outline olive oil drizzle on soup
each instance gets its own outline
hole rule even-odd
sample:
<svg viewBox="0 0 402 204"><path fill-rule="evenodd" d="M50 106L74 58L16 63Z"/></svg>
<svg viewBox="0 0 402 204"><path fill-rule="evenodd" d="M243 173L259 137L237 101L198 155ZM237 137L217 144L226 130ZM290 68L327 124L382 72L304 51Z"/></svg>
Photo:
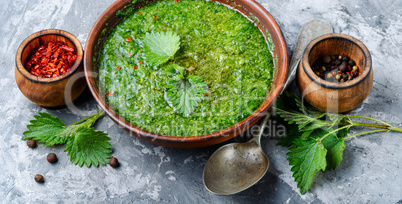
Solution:
<svg viewBox="0 0 402 204"><path fill-rule="evenodd" d="M241 121L255 112L262 103L271 87L274 69L272 56L264 37L254 23L235 11L216 3L202 0L164 0L147 6L136 11L118 24L113 30L104 44L99 64L100 86L105 92L106 101L119 115L134 125L144 130L155 133L176 136L192 136L206 134L227 128ZM167 103L164 86L169 78L165 71L172 62L183 67L195 67L191 74L202 77L208 86L208 93L205 98L187 118L177 112ZM180 36L180 49L168 62L156 67L149 65L143 55L143 46L141 40L146 33L171 31Z"/></svg>

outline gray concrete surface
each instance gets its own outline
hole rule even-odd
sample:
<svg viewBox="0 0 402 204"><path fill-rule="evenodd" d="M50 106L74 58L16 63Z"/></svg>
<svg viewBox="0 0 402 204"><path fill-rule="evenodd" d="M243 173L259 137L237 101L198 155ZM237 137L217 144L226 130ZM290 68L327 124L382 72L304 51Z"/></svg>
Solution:
<svg viewBox="0 0 402 204"><path fill-rule="evenodd" d="M394 133L380 133L347 140L343 161L336 170L323 173L318 173L311 189L307 194L301 196L292 177L286 157L287 149L276 146L276 140L263 139L263 148L271 160L269 171L261 181L250 189L233 196L217 196L210 193L204 188L202 181L202 172L207 159L221 144L207 148L183 150L160 147L138 140L121 129L105 116L95 127L106 132L112 137L113 153L121 161L121 167L116 170L107 165L96 168L78 167L70 163L62 146L48 147L40 145L35 149L28 148L21 138L26 126L37 112L44 111L61 117L68 124L82 117L67 109L52 111L38 107L23 96L16 85L14 78L14 58L17 49L22 40L32 33L43 29L54 28L66 30L77 36L83 45L95 21L114 0L63 0L59 1L43 0L34 1L26 0L1 0L0 13L0 140L0 203L7 203L204 203L402 203L402 156L401 152L402 134ZM369 97L351 114L370 116L385 120L396 126L402 126L401 66L402 52L402 0L334 0L330 1L314 0L260 0L259 2L276 18L286 38L290 52L293 47L299 30L303 24L315 18L319 18L329 21L334 27L335 32L352 35L366 44L372 55L374 71L374 84ZM96 104L88 91L78 104L80 109L90 111L96 109ZM52 165L45 161L48 152L55 152L59 157L59 162ZM44 175L46 182L40 186L32 179L37 172ZM359 131L365 129L353 129Z"/></svg>

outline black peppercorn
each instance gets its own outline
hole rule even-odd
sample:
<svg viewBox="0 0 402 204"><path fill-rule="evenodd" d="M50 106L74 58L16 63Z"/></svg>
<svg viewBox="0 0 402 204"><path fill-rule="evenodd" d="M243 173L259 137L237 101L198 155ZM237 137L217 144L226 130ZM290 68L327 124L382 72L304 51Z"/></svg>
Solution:
<svg viewBox="0 0 402 204"><path fill-rule="evenodd" d="M329 56L324 56L323 58L323 62L326 64L330 64L331 62L331 57Z"/></svg>
<svg viewBox="0 0 402 204"><path fill-rule="evenodd" d="M347 71L347 65L344 61L340 66L339 64L339 69L342 73L343 72Z"/></svg>
<svg viewBox="0 0 402 204"><path fill-rule="evenodd" d="M27 146L31 148L33 148L37 147L37 144L35 140L28 140L27 142Z"/></svg>
<svg viewBox="0 0 402 204"><path fill-rule="evenodd" d="M117 158L113 157L111 159L110 157L109 164L110 166L114 168L115 168L119 167L119 163Z"/></svg>
<svg viewBox="0 0 402 204"><path fill-rule="evenodd" d="M342 78L345 82L348 78L348 75L344 73L342 73Z"/></svg>
<svg viewBox="0 0 402 204"><path fill-rule="evenodd" d="M44 177L40 174L36 174L34 178L35 181L39 183L43 183L44 181Z"/></svg>
<svg viewBox="0 0 402 204"><path fill-rule="evenodd" d="M330 55L332 56L325 55L315 61L311 66L315 74L321 78L328 81L338 83L346 82L355 78L360 74L358 67L356 65L355 61L351 60L349 57L340 55Z"/></svg>
<svg viewBox="0 0 402 204"><path fill-rule="evenodd" d="M55 153L51 153L47 155L47 161L50 163L56 163L58 161L57 157Z"/></svg>

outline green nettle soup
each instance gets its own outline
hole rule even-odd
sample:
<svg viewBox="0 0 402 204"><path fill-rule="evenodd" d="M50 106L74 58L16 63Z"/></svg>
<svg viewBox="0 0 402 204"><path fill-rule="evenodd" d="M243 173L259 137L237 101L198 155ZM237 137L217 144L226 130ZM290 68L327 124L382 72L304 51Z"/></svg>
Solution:
<svg viewBox="0 0 402 204"><path fill-rule="evenodd" d="M99 64L100 89L105 92L105 99L110 106L118 114L134 125L144 130L155 133L176 136L193 136L211 133L234 125L252 114L261 105L270 89L274 71L273 58L266 40L254 23L235 11L214 2L202 0L164 0L147 6L136 11L118 24L111 32L103 46ZM166 84L172 77L167 71L173 63L189 69L190 74L201 78L207 86L203 99L195 104L195 109L188 115L179 114L169 101L166 92ZM144 56L144 40L146 33L171 32L177 34L180 38L180 49L166 62L157 66L152 66L149 59Z"/></svg>

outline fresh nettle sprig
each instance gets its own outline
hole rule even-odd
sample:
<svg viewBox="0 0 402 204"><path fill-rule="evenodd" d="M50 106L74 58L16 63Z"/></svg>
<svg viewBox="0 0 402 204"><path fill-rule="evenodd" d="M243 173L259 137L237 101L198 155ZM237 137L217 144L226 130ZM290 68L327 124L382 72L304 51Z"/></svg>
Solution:
<svg viewBox="0 0 402 204"><path fill-rule="evenodd" d="M98 110L95 114L67 126L65 124L61 119L50 114L42 112L38 115L34 115L35 120L31 120L29 125L27 126L28 130L23 133L23 140L35 140L49 146L66 144L64 150L70 158L70 161L81 167L85 164L88 168L92 165L97 166L100 164L106 164L111 156L112 149L109 142L110 138L102 131L94 130L93 126L98 119L104 115L104 110Z"/></svg>
<svg viewBox="0 0 402 204"><path fill-rule="evenodd" d="M365 116L350 116L339 114L321 112L307 105L303 104L298 97L292 94L286 93L279 98L275 110L284 121L287 127L287 135L278 142L278 145L289 147L288 159L289 163L292 167L293 176L298 184L297 186L300 190L301 194L305 194L311 186L316 172L334 169L339 165L342 159L342 154L345 148L345 140L357 136L371 133L395 131L402 132L401 128L395 127L385 122ZM359 126L373 128L375 129L346 136L349 132L350 128ZM356 122L355 119L372 121L376 123L368 123Z"/></svg>
<svg viewBox="0 0 402 204"><path fill-rule="evenodd" d="M201 77L189 74L195 69L192 67L186 69L174 63L169 65L166 71L170 78L165 85L165 96L167 102L177 113L181 114L185 117L188 117L195 109L202 100L204 100L204 96L207 92L207 85ZM148 63L154 66L158 66L165 63L174 56L174 55L180 48L180 37L175 33L168 31L169 32L147 33L142 40L144 44L144 55Z"/></svg>
<svg viewBox="0 0 402 204"><path fill-rule="evenodd" d="M194 110L198 105L204 98L204 96L207 92L207 85L201 77L193 75L189 75L193 68L185 69L179 66L176 66L175 70L179 70L179 74L172 76L167 82L165 86L166 92L165 91L168 101L173 107L177 112L183 114L184 117L188 117Z"/></svg>

